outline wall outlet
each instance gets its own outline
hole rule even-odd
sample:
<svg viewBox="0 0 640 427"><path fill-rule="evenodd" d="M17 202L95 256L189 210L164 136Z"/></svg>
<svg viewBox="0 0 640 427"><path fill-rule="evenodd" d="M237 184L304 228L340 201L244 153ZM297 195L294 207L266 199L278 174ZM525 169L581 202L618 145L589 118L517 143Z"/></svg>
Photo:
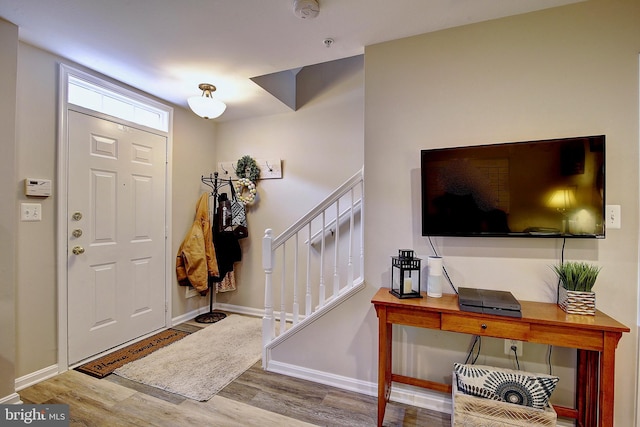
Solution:
<svg viewBox="0 0 640 427"><path fill-rule="evenodd" d="M185 298L191 298L200 295L198 291L194 288L190 286L186 286L185 293Z"/></svg>
<svg viewBox="0 0 640 427"><path fill-rule="evenodd" d="M606 205L605 214L606 227L610 229L621 229L621 205Z"/></svg>
<svg viewBox="0 0 640 427"><path fill-rule="evenodd" d="M522 341L512 340L508 339L504 339L504 351L505 355L514 355L514 351L513 351L512 347L515 347L517 356L520 357L523 355L523 345Z"/></svg>

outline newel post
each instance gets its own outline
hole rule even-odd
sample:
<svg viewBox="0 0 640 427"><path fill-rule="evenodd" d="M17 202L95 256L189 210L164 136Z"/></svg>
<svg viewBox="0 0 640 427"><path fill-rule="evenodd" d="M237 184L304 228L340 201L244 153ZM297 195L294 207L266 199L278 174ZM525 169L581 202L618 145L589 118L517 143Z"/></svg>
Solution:
<svg viewBox="0 0 640 427"><path fill-rule="evenodd" d="M272 229L266 229L262 244L262 253L263 267L265 274L265 300L264 304L265 310L263 320L263 348L275 338L275 325L273 315L273 298L272 285L273 257L272 244L273 240L272 233ZM267 358L263 357L263 365L265 362Z"/></svg>

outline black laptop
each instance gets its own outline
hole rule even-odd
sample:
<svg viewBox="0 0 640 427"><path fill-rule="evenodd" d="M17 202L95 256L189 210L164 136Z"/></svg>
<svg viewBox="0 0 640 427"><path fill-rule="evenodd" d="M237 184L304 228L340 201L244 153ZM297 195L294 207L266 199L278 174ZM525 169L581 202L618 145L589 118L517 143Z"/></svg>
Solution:
<svg viewBox="0 0 640 427"><path fill-rule="evenodd" d="M465 311L521 318L521 305L511 293L512 292L504 291L460 287L458 290L458 297L460 310Z"/></svg>

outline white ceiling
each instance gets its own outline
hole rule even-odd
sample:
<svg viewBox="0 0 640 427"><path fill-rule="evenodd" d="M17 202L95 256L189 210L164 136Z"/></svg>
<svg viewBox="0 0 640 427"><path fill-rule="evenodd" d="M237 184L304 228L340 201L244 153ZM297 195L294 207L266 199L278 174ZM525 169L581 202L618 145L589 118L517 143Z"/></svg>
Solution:
<svg viewBox="0 0 640 427"><path fill-rule="evenodd" d="M418 34L577 2L583 0L320 0L320 15L314 19L300 19L293 12L293 0L0 0L0 17L17 25L21 41L40 47L170 102L186 107L186 97L201 94L197 87L199 83L211 83L217 86L216 96L229 106L220 121L288 111L287 107L251 81L253 77L362 54L365 46ZM323 42L327 37L336 40L328 49Z"/></svg>

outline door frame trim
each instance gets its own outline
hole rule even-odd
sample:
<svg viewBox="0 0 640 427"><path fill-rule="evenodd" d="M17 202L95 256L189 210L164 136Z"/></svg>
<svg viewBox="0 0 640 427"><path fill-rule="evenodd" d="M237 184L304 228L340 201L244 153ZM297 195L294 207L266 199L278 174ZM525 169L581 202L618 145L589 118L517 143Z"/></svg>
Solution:
<svg viewBox="0 0 640 427"><path fill-rule="evenodd" d="M106 119L134 128L166 137L165 192L165 327L170 327L172 322L172 295L171 291L172 275L171 231L172 217L172 163L173 108L158 102L142 93L125 88L123 84L92 71L60 63L58 84L57 179L56 187L57 197L56 244L57 276L58 320L57 330L58 334L58 373L69 370L68 348L67 259L68 250L66 237L68 212L67 204L68 156L69 147L67 123L69 109L99 118ZM151 105L169 113L168 131L164 132L67 103L67 82L70 74L107 88L123 95Z"/></svg>

